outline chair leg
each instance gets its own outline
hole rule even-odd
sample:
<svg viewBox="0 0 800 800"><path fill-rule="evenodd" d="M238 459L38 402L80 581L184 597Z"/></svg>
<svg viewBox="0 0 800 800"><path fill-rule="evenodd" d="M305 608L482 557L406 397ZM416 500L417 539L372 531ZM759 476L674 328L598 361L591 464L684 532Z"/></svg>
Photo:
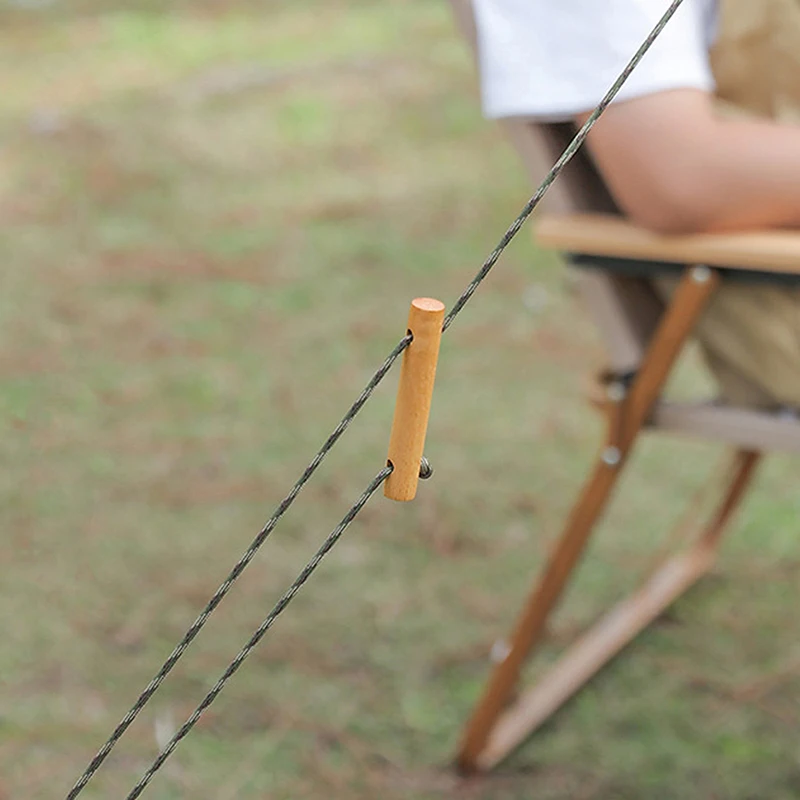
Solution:
<svg viewBox="0 0 800 800"><path fill-rule="evenodd" d="M479 759L491 732L509 700L528 654L540 638L546 623L583 551L594 526L603 511L636 439L662 389L668 375L689 334L720 280L716 272L697 266L687 270L651 341L647 354L627 396L615 395L609 409L609 446L605 449L569 518L565 529L550 559L538 586L528 600L510 642L510 649L505 658L495 667L483 696L468 724L458 757L458 764L463 772L479 770Z"/></svg>
<svg viewBox="0 0 800 800"><path fill-rule="evenodd" d="M518 681L523 664L529 652L541 637L548 617L560 595L588 540L595 522L601 513L618 474L616 470L600 461L575 507L565 530L552 555L538 586L529 599L510 641L508 654L494 669L483 697L468 725L458 758L460 768L466 772L472 772L479 768L479 757L485 746L489 734Z"/></svg>
<svg viewBox="0 0 800 800"><path fill-rule="evenodd" d="M572 646L533 688L524 693L515 703L504 711L490 731L484 747L473 761L473 770L488 771L502 760L542 724L610 660L653 621L676 599L695 583L712 566L720 538L749 485L760 454L748 450L735 453L732 478L719 506L692 546L683 554L667 559L642 587L627 599L618 604Z"/></svg>
<svg viewBox="0 0 800 800"><path fill-rule="evenodd" d="M711 551L715 551L732 515L740 504L752 480L753 474L762 456L760 452L748 450L738 450L734 456L732 478L727 493L710 522L703 532L698 544Z"/></svg>

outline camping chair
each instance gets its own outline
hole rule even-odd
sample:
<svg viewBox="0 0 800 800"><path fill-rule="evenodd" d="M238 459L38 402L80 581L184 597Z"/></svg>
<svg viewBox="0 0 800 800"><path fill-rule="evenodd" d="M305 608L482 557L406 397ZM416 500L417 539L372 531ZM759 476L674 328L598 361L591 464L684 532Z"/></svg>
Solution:
<svg viewBox="0 0 800 800"><path fill-rule="evenodd" d="M578 270L578 286L607 346L610 367L598 380L603 394L598 403L607 418L606 441L506 645L496 659L488 685L466 728L457 760L464 772L487 771L499 763L712 566L719 541L747 488L762 452L773 450L800 452L800 423L789 417L711 403L667 403L661 397L661 389L705 305L720 281L741 279L796 282L800 279L800 235L788 232L660 237L630 224L620 216L588 156L582 150L552 187L534 232L539 245L561 251ZM525 659L538 642L604 508L637 439L643 431L658 431L725 443L734 449L729 480L710 519L698 525L699 533L684 553L668 558L637 592L614 608L571 646L536 686L514 697ZM502 123L537 184L576 132L571 124L534 125L520 118ZM662 303L645 276L681 275L679 286L668 304ZM470 0L451 0L460 27L474 47L476 38Z"/></svg>

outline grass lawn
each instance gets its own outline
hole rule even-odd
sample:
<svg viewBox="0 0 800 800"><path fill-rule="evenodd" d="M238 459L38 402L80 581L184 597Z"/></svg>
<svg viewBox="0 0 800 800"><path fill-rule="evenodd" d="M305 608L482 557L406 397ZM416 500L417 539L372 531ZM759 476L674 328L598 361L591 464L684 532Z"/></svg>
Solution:
<svg viewBox="0 0 800 800"><path fill-rule="evenodd" d="M65 0L40 3L0 0L0 626L0 799L63 797L403 331L409 302L420 294L453 302L531 192L523 170L495 127L481 120L472 66L442 0L184 0ZM427 453L437 471L412 504L396 505L377 496L147 790L152 798L572 799L800 798L797 518L800 505L797 462L769 460L712 576L696 588L491 777L464 784L449 768L457 738L486 677L490 644L506 631L596 450L601 425L581 397L586 373L603 364L600 346L561 266L522 235L443 340ZM82 797L124 798L174 728L182 722L385 459L398 371L392 373ZM646 571L679 506L720 457L712 447L653 440L643 444L532 672ZM677 390L708 390L690 358Z"/></svg>

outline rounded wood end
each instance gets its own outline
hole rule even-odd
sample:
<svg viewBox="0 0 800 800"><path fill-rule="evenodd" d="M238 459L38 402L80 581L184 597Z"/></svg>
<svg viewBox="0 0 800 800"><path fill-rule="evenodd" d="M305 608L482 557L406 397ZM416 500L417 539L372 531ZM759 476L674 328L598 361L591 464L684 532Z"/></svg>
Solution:
<svg viewBox="0 0 800 800"><path fill-rule="evenodd" d="M444 311L445 305L440 301L436 299L422 297L424 298L417 298L412 301L412 306L420 310L430 312L439 312Z"/></svg>

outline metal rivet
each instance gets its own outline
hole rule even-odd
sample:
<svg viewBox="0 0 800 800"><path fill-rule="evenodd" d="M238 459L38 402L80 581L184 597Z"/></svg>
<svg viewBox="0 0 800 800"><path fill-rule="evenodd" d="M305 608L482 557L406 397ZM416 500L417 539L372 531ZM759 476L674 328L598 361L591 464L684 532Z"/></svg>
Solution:
<svg viewBox="0 0 800 800"><path fill-rule="evenodd" d="M618 447L610 446L605 448L600 459L608 466L617 466L621 459L621 453Z"/></svg>
<svg viewBox="0 0 800 800"><path fill-rule="evenodd" d="M424 456L423 456L420 463L420 468L419 475L420 479L425 480L429 479L433 474L433 469L428 459Z"/></svg>
<svg viewBox="0 0 800 800"><path fill-rule="evenodd" d="M609 401L616 403L620 402L624 399L626 392L625 385L618 381L614 381L607 386L607 397Z"/></svg>
<svg viewBox="0 0 800 800"><path fill-rule="evenodd" d="M507 641L503 639L498 639L493 643L490 653L490 659L492 663L497 664L502 663L507 658L511 651L511 649Z"/></svg>
<svg viewBox="0 0 800 800"><path fill-rule="evenodd" d="M711 278L711 270L706 265L697 265L692 270L692 277L695 282L700 283L705 283Z"/></svg>

